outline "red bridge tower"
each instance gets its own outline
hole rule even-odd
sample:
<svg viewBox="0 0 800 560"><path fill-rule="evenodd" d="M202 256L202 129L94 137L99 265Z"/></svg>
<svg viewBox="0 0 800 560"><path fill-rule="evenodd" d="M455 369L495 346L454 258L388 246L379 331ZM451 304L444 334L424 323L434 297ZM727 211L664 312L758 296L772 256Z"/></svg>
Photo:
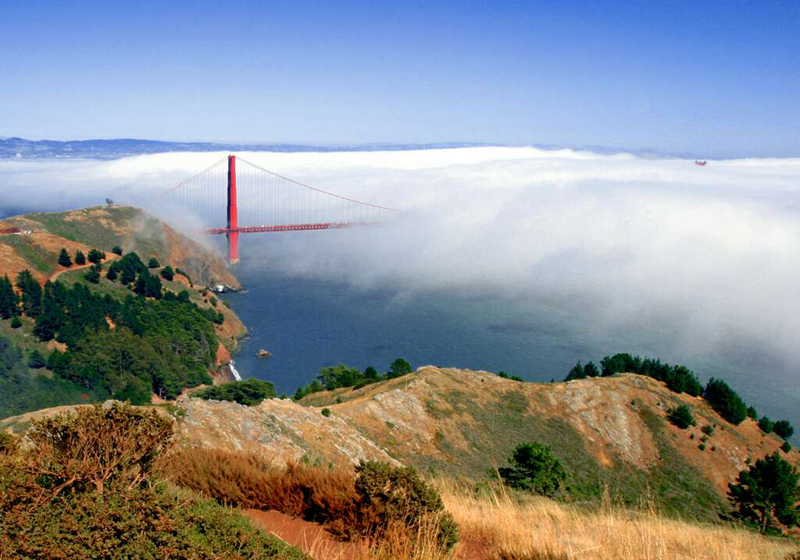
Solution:
<svg viewBox="0 0 800 560"><path fill-rule="evenodd" d="M228 174L227 197L227 227L228 251L230 263L235 264L239 262L239 249L238 240L239 236L238 225L237 192L236 187L236 156L231 154L228 158Z"/></svg>

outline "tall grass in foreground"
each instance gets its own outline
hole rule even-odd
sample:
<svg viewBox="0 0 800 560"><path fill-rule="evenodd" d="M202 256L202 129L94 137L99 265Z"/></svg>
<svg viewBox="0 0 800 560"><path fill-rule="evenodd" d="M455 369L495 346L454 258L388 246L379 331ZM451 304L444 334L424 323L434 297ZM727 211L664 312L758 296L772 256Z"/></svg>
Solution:
<svg viewBox="0 0 800 560"><path fill-rule="evenodd" d="M542 498L533 497L521 499L499 488L481 497L450 482L441 479L436 485L446 506L458 523L465 538L484 549L486 554L475 557L497 560L546 560L589 559L594 560L667 559L782 560L800 548L796 541L766 538L747 530L723 526L691 524L659 516L658 511L631 511L605 503L598 511L590 512Z"/></svg>

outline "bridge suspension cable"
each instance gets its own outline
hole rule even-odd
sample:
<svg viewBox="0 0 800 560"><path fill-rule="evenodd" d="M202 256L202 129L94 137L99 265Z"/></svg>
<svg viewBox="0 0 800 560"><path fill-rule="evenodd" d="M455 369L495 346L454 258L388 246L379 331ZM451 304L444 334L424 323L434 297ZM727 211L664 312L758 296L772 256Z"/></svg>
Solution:
<svg viewBox="0 0 800 560"><path fill-rule="evenodd" d="M174 186L164 194L169 206L175 206L199 219L208 233L228 235L231 260L238 260L238 233L245 233L336 229L382 222L398 210L361 201L324 190L274 172L249 161L229 155Z"/></svg>

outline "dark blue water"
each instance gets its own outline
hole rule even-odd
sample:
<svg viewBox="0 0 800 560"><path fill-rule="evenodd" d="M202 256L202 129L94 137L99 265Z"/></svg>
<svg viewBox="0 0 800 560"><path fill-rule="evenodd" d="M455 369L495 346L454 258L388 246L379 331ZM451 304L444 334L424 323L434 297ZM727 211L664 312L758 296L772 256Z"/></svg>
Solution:
<svg viewBox="0 0 800 560"><path fill-rule="evenodd" d="M384 372L395 358L403 357L415 367L426 365L504 371L531 381L561 380L576 361L600 360L605 355L622 352L659 357L667 362L684 364L696 371L703 383L713 376L723 378L749 402L773 418L785 418L800 426L797 367L776 360L768 349L751 347L746 340L729 340L726 344L704 347L699 343L693 352L679 349L675 343L680 337L679 328L655 321L647 327L598 331L585 322L580 301L521 302L507 296L480 296L455 293L405 293L387 289L363 289L336 282L286 276L263 262L244 260L234 272L248 291L224 296L250 331L250 339L235 358L237 368L244 378L252 376L273 382L278 393L292 394L298 386L309 383L322 367L342 363L362 369L371 365ZM272 358L258 359L255 355L260 348L274 353Z"/></svg>

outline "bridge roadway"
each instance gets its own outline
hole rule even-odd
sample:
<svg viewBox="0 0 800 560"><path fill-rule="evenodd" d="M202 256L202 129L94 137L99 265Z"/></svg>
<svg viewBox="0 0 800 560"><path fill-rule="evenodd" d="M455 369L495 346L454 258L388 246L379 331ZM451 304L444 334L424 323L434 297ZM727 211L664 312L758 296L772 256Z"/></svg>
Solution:
<svg viewBox="0 0 800 560"><path fill-rule="evenodd" d="M232 228L213 228L207 231L211 234L246 233L277 232L286 231L321 230L336 229L341 229L359 226L374 225L378 222L328 222L326 223L309 223L305 224L248 226Z"/></svg>

